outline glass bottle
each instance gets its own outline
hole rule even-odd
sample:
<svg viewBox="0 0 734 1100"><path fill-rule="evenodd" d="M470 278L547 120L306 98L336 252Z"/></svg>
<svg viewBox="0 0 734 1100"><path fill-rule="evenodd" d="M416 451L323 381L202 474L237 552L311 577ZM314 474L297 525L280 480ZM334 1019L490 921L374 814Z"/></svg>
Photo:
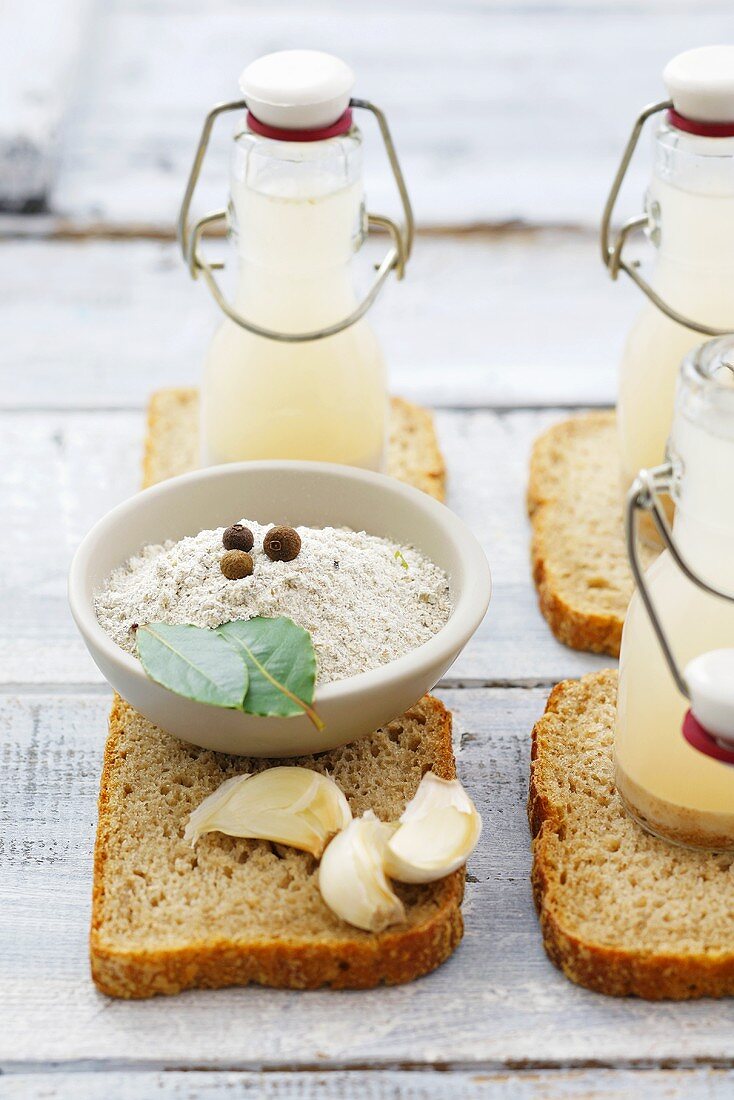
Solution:
<svg viewBox="0 0 734 1100"><path fill-rule="evenodd" d="M674 58L665 68L664 78L671 99L644 109L636 123L605 209L602 227L602 256L614 279L623 269L648 296L626 340L620 368L617 409L622 489L625 493L639 470L661 463L672 419L678 367L685 354L700 342L701 334L715 336L734 329L734 46L716 46L689 51ZM623 179L646 119L663 113L653 138L653 172L642 216L630 220L611 244L609 223ZM625 260L623 250L627 235L643 227L656 252L649 284L636 264Z"/></svg>
<svg viewBox="0 0 734 1100"><path fill-rule="evenodd" d="M364 314L392 269L401 277L413 234L410 206L384 118L372 105L350 98L354 75L340 60L314 51L288 51L259 59L244 71L240 84L246 99L224 109L248 109L234 139L227 224L238 262L234 301L228 303L199 247L206 218L189 231L184 248L194 275L203 275L225 315L213 337L206 356L201 401L202 460L205 464L254 459L295 459L329 461L378 470L385 464L387 393L385 366L380 346ZM352 107L366 107L378 117L403 202L406 224L401 230L387 219L366 215L362 174L362 137L352 118ZM392 245L366 298L359 303L353 283L352 260L370 228L378 226L392 234ZM193 186L190 180L181 220L184 236ZM194 186L203 155L201 147L192 174Z"/></svg>
<svg viewBox="0 0 734 1100"><path fill-rule="evenodd" d="M682 367L666 464L641 474L630 493L628 508L628 538L631 562L638 584L627 614L621 642L619 691L615 735L616 788L632 815L650 831L682 844L719 849L734 848L734 554L734 336L703 344L687 357ZM635 551L635 513L640 509L652 512L667 548L643 575ZM671 533L658 494L670 493L675 506L675 519Z"/></svg>

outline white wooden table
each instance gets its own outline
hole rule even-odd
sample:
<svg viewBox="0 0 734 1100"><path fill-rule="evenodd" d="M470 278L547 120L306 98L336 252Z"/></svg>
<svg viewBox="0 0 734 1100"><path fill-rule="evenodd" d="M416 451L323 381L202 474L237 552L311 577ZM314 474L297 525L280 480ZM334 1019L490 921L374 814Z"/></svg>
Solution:
<svg viewBox="0 0 734 1100"><path fill-rule="evenodd" d="M658 72L667 56L689 45L734 37L730 2L558 3L501 4L426 0L249 4L225 0L31 0L0 15L0 226L2 230L0 500L2 504L0 655L1 804L0 1097L99 1098L263 1096L268 1098L601 1097L722 1097L734 1095L734 1004L654 1004L604 999L570 985L544 957L531 900L525 801L530 730L554 681L602 666L602 661L555 644L537 611L529 576L524 494L528 450L536 433L570 408L611 403L617 353L636 301L631 288L606 282L592 231L613 164L637 106L659 95ZM392 369L393 389L434 407L450 473L450 503L479 533L492 565L496 590L485 624L438 690L455 715L458 766L485 819L485 833L470 867L463 946L436 974L408 986L365 993L295 993L248 988L129 1003L106 1000L91 984L86 954L97 787L110 693L75 633L66 607L65 576L74 547L93 520L138 486L144 403L152 387L195 382L215 313L202 288L189 282L172 241L172 225L200 120L210 103L233 92L238 69L258 51L304 43L342 52L359 70L359 89L388 107L422 228L407 282L390 290L375 317ZM377 207L390 207L389 182L373 155L370 191ZM220 141L203 189L215 204L222 166Z"/></svg>

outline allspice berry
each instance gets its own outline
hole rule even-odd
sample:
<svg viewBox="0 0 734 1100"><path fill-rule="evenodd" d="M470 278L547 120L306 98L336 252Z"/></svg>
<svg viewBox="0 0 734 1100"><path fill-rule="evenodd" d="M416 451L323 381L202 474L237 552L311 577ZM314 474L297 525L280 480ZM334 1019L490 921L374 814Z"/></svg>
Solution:
<svg viewBox="0 0 734 1100"><path fill-rule="evenodd" d="M238 550L249 552L252 548L254 544L254 536L251 530L247 527L238 523L227 527L223 534L222 542L226 550Z"/></svg>
<svg viewBox="0 0 734 1100"><path fill-rule="evenodd" d="M222 574L229 580L241 579L250 576L254 570L254 562L252 556L247 552L237 549L227 550L220 560L220 566Z"/></svg>
<svg viewBox="0 0 734 1100"><path fill-rule="evenodd" d="M265 536L263 543L263 549L265 553L271 560L289 562L297 557L301 548L301 539L296 530L287 526L277 526L270 529Z"/></svg>

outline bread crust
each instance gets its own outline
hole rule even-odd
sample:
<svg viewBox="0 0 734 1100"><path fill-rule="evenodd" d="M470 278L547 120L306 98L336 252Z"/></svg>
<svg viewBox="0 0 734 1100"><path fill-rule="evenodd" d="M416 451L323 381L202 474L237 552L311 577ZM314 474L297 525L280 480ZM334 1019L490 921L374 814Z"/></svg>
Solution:
<svg viewBox="0 0 734 1100"><path fill-rule="evenodd" d="M188 989L220 988L251 983L277 988L308 990L321 988L361 990L409 982L434 970L449 957L461 940L463 928L460 906L464 876L457 871L451 878L451 888L435 918L406 932L383 933L368 945L346 941L329 944L289 942L236 945L225 942L193 943L175 950L143 951L106 948L93 938L91 956L93 978L100 991L110 996L126 999L142 999L158 994L172 995Z"/></svg>
<svg viewBox="0 0 734 1100"><path fill-rule="evenodd" d="M105 750L99 800L99 820L95 847L90 952L93 979L100 990L111 996L129 999L176 993L191 988L215 988L252 983L289 989L364 989L407 982L435 970L455 949L464 933L461 909L465 877L463 868L435 884L421 888L432 893L435 902L429 917L411 924L410 910L406 924L373 936L355 932L345 923L338 939L274 939L235 943L212 936L204 942L189 942L171 949L117 944L108 936L105 923L105 885L108 859L113 838L114 811L111 793L121 750L119 745L129 707L117 696L110 715L110 731ZM437 699L427 695L420 705L433 727L433 770L443 778L455 777L451 715Z"/></svg>
<svg viewBox="0 0 734 1100"><path fill-rule="evenodd" d="M569 808L557 796L557 779L547 737L571 737L570 715L580 688L586 689L587 705L593 709L595 688L616 692L617 673L613 669L584 676L581 681L567 680L556 685L550 694L544 716L533 726L528 811L533 853L532 886L545 949L550 959L572 982L610 996L635 996L649 1000L680 1000L734 995L734 935L731 949L708 955L669 951L633 950L613 943L611 929L608 943L586 940L572 928L572 917L564 907L564 891L574 887L563 881L563 856L570 865L574 854L564 842ZM641 828L629 819L629 829ZM691 860L697 859L699 854L690 852ZM681 851L680 858L685 860L687 853ZM625 815L620 803L619 814Z"/></svg>
<svg viewBox="0 0 734 1100"><path fill-rule="evenodd" d="M439 501L445 501L447 475L444 459L438 443L432 412L394 395L390 400L390 424L387 463L387 473L422 490Z"/></svg>
<svg viewBox="0 0 734 1100"><path fill-rule="evenodd" d="M538 596L539 607L555 638L572 649L618 657L620 650L623 619L615 615L593 611L576 606L558 591L553 574L549 571L546 556L546 544L540 524L533 524L533 535L531 543L532 573Z"/></svg>
<svg viewBox="0 0 734 1100"><path fill-rule="evenodd" d="M535 442L531 456L527 501L532 527L531 555L532 573L542 613L558 641L575 649L618 657L626 608L633 590L624 543L616 436L616 416L611 410L576 415L550 427ZM600 560L597 541L604 543L604 562Z"/></svg>

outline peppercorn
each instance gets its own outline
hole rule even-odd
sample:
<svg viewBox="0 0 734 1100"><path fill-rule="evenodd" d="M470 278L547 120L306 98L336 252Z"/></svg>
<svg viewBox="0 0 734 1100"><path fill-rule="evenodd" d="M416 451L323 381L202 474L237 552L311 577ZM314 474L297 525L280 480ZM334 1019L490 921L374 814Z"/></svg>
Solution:
<svg viewBox="0 0 734 1100"><path fill-rule="evenodd" d="M220 565L221 571L226 578L230 580L241 579L249 576L253 573L254 567L254 562L252 556L247 552L235 549L226 552L222 557L220 561Z"/></svg>
<svg viewBox="0 0 734 1100"><path fill-rule="evenodd" d="M226 550L237 550L248 552L251 550L254 544L254 536L251 530L247 527L238 523L230 526L224 531L222 539L223 544Z"/></svg>
<svg viewBox="0 0 734 1100"><path fill-rule="evenodd" d="M265 553L271 560L287 562L291 561L297 557L301 548L301 539L296 530L287 526L275 526L268 531L263 542L263 549Z"/></svg>

